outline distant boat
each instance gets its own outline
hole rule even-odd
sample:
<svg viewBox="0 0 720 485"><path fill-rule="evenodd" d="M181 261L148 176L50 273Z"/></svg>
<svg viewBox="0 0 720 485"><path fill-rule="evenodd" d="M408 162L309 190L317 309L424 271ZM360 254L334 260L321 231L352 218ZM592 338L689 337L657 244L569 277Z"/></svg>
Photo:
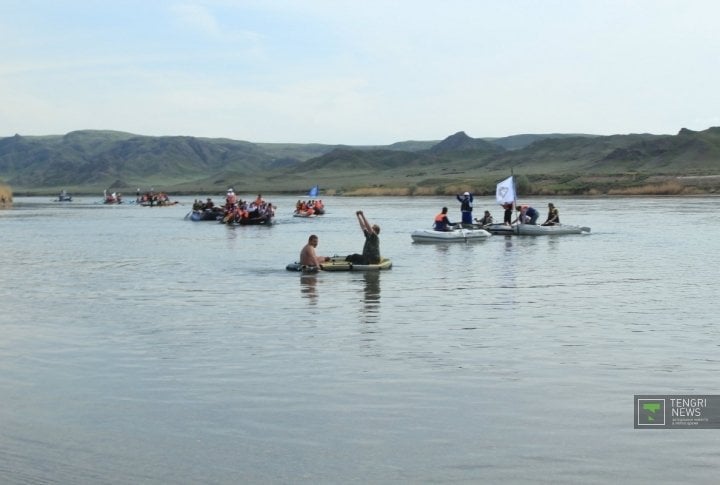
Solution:
<svg viewBox="0 0 720 485"><path fill-rule="evenodd" d="M68 202L72 201L72 196L69 194L63 189L58 196L57 200L55 201L62 202Z"/></svg>
<svg viewBox="0 0 720 485"><path fill-rule="evenodd" d="M293 217L314 217L325 213L325 209L322 200L316 200L319 194L319 185L315 185L308 191L308 196L309 200L305 201L299 200L293 213Z"/></svg>
<svg viewBox="0 0 720 485"><path fill-rule="evenodd" d="M122 203L122 199L121 194L113 192L114 193L108 194L106 189L103 192L103 203L106 204L118 204Z"/></svg>

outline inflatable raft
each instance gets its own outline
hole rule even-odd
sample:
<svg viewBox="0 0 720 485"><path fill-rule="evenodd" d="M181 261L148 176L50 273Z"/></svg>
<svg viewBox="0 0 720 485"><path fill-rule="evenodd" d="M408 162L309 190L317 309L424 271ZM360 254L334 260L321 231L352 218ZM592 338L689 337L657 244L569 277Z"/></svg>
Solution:
<svg viewBox="0 0 720 485"><path fill-rule="evenodd" d="M392 268L392 261L387 258L382 258L379 264L354 264L345 260L345 257L332 257L331 260L320 265L320 267L303 265L297 262L288 264L285 268L289 271L299 271L305 273L312 273L320 271L333 271L337 272L344 271L371 271L388 270Z"/></svg>
<svg viewBox="0 0 720 485"><path fill-rule="evenodd" d="M486 239L491 233L481 228L475 228L469 229L463 228L460 228L449 231L437 231L433 229L422 229L416 230L410 235L414 242L421 243L431 243L466 242Z"/></svg>

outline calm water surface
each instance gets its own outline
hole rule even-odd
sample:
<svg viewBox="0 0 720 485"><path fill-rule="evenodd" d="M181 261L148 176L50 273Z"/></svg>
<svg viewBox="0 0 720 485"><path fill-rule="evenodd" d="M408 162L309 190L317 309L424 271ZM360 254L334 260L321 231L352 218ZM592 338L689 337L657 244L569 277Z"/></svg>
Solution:
<svg viewBox="0 0 720 485"><path fill-rule="evenodd" d="M720 332L716 312L720 219L714 198L554 199L564 222L593 227L590 236L493 238L470 244L412 244L409 233L430 223L443 204L450 207L451 220L459 219L459 204L451 198L326 198L327 215L311 220L290 217L296 197L277 197L278 217L274 227L235 227L183 220L193 198L176 207L103 206L91 197L60 205L41 198L17 198L15 209L0 211L0 402L0 482L5 483L464 483L715 483L720 473L720 432L716 430L633 430L633 394L671 393L720 394ZM312 232L320 236L319 254L345 254L361 251L363 238L353 212L359 208L381 228L381 252L394 260L393 270L379 274L331 273L306 276L285 271ZM477 212L486 208L503 217L491 198L476 200ZM547 200L527 200L544 212Z"/></svg>

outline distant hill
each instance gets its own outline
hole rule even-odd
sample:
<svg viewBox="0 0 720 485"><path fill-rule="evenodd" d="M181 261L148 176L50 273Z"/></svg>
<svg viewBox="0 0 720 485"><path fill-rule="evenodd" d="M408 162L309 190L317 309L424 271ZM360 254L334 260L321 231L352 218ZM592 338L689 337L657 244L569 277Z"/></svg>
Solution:
<svg viewBox="0 0 720 485"><path fill-rule="evenodd" d="M575 138L582 137L595 138L599 135L577 134L560 134L555 133L551 134L523 134L515 135L499 138L484 138L484 140L499 146L507 150L514 150L521 149L537 141L548 139Z"/></svg>
<svg viewBox="0 0 720 485"><path fill-rule="evenodd" d="M483 153L491 154L500 152L505 150L502 146L480 139L471 138L466 133L461 131L450 136L431 147L427 151L434 154L448 154L462 152L472 152L476 154Z"/></svg>
<svg viewBox="0 0 720 485"><path fill-rule="evenodd" d="M137 187L162 186L164 190L207 191L221 190L229 185L266 191L295 191L320 182L346 192L358 187L426 187L437 192L468 184L488 191L494 181L512 170L546 185L562 183L571 190L588 190L588 182L569 184L568 180L631 175L633 180L651 177L720 175L720 126L701 131L682 130L676 135L639 134L602 136L579 134L518 135L502 138L473 138L461 131L438 141L406 141L384 146L365 146L265 143L184 136L152 137L112 131L85 130L50 136L14 136L0 139L0 176L18 192L49 191L61 187L78 192L93 192L111 187L128 191Z"/></svg>
<svg viewBox="0 0 720 485"><path fill-rule="evenodd" d="M0 140L0 173L12 186L37 187L68 185L108 185L122 180L132 185L149 180L180 179L204 177L211 173L233 171L241 173L272 169L295 164L304 159L322 154L333 148L315 144L304 145L260 144L226 139L208 139L183 136L163 137L150 137L117 132L87 130L72 132L63 136L25 137L18 135Z"/></svg>

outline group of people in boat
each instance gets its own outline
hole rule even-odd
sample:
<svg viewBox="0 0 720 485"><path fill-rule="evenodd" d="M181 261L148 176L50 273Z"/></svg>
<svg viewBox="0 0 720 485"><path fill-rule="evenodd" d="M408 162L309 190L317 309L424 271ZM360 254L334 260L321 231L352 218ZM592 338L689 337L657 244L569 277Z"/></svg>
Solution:
<svg viewBox="0 0 720 485"><path fill-rule="evenodd" d="M306 201L304 200L298 200L296 204L295 213L297 215L309 216L314 215L320 215L324 214L325 210L324 205L322 200L311 199Z"/></svg>
<svg viewBox="0 0 720 485"><path fill-rule="evenodd" d="M274 207L271 203L264 200L262 194L258 194L254 201L246 201L239 199L231 187L226 194L224 213L222 220L223 223L248 223L254 220L270 220L274 215Z"/></svg>
<svg viewBox="0 0 720 485"><path fill-rule="evenodd" d="M516 218L512 221L512 215L513 203L507 203L502 206L505 210L503 223L506 225L512 225L517 223L522 224L527 224L536 225L541 212L527 204L518 204L515 208L518 213ZM548 212L546 220L539 225L546 226L560 225L559 211L553 203L548 203Z"/></svg>
<svg viewBox="0 0 720 485"><path fill-rule="evenodd" d="M67 202L72 201L72 196L64 189L62 189L59 194L57 200L57 201L62 202Z"/></svg>
<svg viewBox="0 0 720 485"><path fill-rule="evenodd" d="M540 214L538 210L526 204L519 204L507 203L502 205L504 212L503 224L508 226L518 223L536 225ZM472 208L473 196L468 191L463 194L455 196L461 204L461 224L473 225L472 213L473 207ZM433 227L435 231L451 231L457 223L453 224L448 217L448 207L443 207L440 213L435 216ZM539 225L545 226L560 225L559 209L552 203L548 203L548 212L546 220ZM485 227L495 222L489 210L485 210L483 217L474 219L475 224ZM518 213L517 216L513 221L513 206Z"/></svg>
<svg viewBox="0 0 720 485"><path fill-rule="evenodd" d="M193 203L192 209L195 211L212 210L219 209L214 203L210 197L208 197L205 202L199 199L195 199Z"/></svg>
<svg viewBox="0 0 720 485"><path fill-rule="evenodd" d="M136 203L143 205L150 206L163 206L172 205L176 202L171 202L168 194L164 192L158 192L150 191L145 193L141 195L138 190Z"/></svg>
<svg viewBox="0 0 720 485"><path fill-rule="evenodd" d="M104 190L103 195L103 202L106 204L118 204L122 203L122 197L121 193L117 192L113 192L109 194L108 194L107 190Z"/></svg>

